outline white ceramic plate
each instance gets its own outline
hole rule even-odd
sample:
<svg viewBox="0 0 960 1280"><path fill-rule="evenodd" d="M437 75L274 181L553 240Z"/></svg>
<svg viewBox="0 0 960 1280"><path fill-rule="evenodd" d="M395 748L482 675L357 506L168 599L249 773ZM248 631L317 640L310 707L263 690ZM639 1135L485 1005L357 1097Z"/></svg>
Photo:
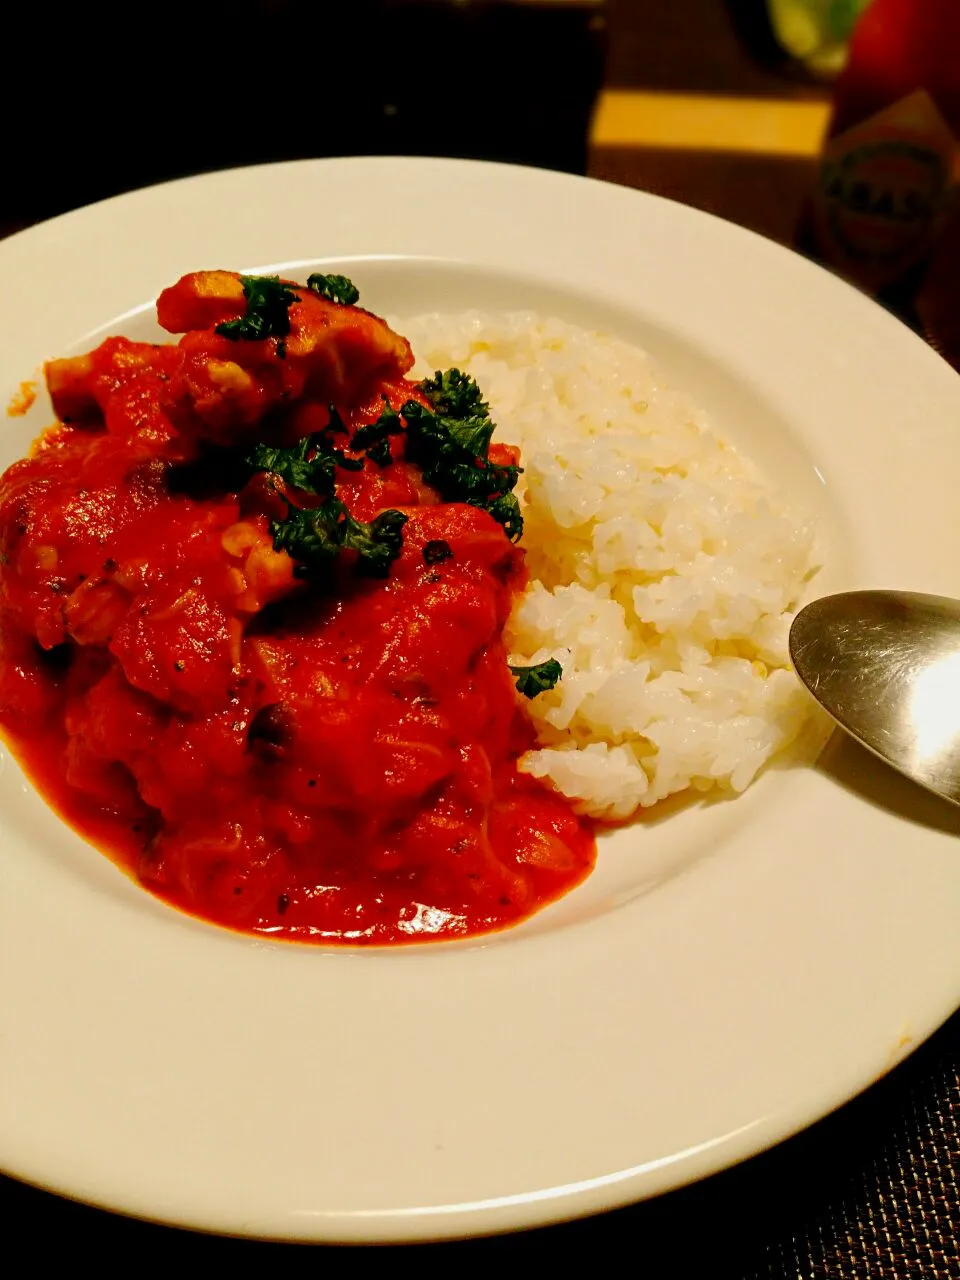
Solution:
<svg viewBox="0 0 960 1280"><path fill-rule="evenodd" d="M794 1132L862 1089L935 1029L960 1002L960 851L954 813L836 741L818 766L772 771L737 802L692 809L603 839L597 872L583 887L524 926L485 940L405 950L316 949L245 939L189 919L159 904L53 818L7 758L0 777L4 840L0 865L0 1162L11 1174L88 1201L154 1219L243 1235L330 1240L390 1240L490 1232L580 1215L651 1195L717 1170ZM353 158L223 173L147 190L71 214L0 244L0 392L8 393L46 357L89 344L93 330L147 332L149 300L184 271L205 267L306 269L321 260L342 265L377 311L526 305L607 327L642 343L776 479L820 510L829 564L821 588L892 586L960 595L960 380L912 334L850 289L777 246L687 208L612 186L517 168L419 160ZM27 421L4 426L0 464L19 455L50 412L40 403Z"/></svg>

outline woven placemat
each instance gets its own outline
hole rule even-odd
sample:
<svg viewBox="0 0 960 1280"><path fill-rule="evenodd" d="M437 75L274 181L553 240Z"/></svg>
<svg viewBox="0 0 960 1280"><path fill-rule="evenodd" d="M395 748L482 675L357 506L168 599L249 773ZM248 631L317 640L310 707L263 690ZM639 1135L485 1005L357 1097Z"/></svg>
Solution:
<svg viewBox="0 0 960 1280"><path fill-rule="evenodd" d="M942 1277L960 1277L960 1018L955 1017L931 1044L866 1095L782 1149L745 1168L746 1177L766 1175L768 1163L779 1175L780 1185L798 1196L794 1211L785 1205L776 1235L766 1247L764 1261L744 1274L744 1280L773 1280L777 1278L856 1280L866 1277L888 1280L938 1280Z"/></svg>
<svg viewBox="0 0 960 1280"><path fill-rule="evenodd" d="M395 1262L543 1266L575 1261L610 1271L634 1257L636 1273L658 1280L950 1280L960 1274L960 1014L896 1071L837 1113L774 1150L714 1178L657 1200L588 1220L508 1237L401 1249L331 1251L331 1264L381 1271ZM302 1247L206 1237L115 1217L6 1180L0 1180L0 1209L8 1250L21 1243L34 1260L71 1250L77 1258L128 1259L149 1256L159 1265L199 1264L260 1266L284 1261Z"/></svg>

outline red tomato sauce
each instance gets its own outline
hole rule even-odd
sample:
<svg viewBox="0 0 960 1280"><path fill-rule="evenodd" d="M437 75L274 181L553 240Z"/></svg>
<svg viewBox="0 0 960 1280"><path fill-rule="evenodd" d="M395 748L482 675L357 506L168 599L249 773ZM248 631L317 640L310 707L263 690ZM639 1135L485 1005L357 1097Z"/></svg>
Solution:
<svg viewBox="0 0 960 1280"><path fill-rule="evenodd" d="M389 466L361 457L336 472L336 495L358 521L389 508L405 514L402 548L384 578L361 577L347 551L321 585L301 579L290 555L274 546L270 523L286 510L291 492L267 472L235 479L228 450L239 441L292 442L327 423L334 402L349 432L375 419L385 399L396 408L420 393L406 377L410 353L382 322L350 306L329 315L307 298L290 308L291 331L280 354L275 341L226 342L212 325L243 311L227 273L202 273L226 278L218 312L194 276L179 283L177 327L188 331L179 344L152 346L111 339L90 356L52 364L46 374L60 422L0 478L0 723L7 741L45 799L76 829L158 896L193 915L238 930L320 942L391 943L479 934L516 923L569 890L590 872L596 855L592 830L561 797L517 770L517 758L534 740L508 667L502 632L515 595L526 584L522 553L487 510L439 500L396 438ZM430 543L447 545L441 561L423 552Z"/></svg>

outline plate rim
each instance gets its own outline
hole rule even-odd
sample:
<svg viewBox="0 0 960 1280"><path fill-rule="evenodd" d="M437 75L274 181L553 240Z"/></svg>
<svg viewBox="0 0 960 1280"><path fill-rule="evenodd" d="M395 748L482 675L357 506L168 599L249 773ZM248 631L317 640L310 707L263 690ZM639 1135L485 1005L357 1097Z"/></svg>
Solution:
<svg viewBox="0 0 960 1280"><path fill-rule="evenodd" d="M354 157L337 160L294 161L192 177L117 196L28 229L0 243L0 273L12 272L14 281L42 256L69 257L85 237L99 248L107 231L119 236L125 227L137 228L168 204L179 209L207 206L203 192L277 179L286 191L308 176L316 187L316 174L362 187L399 173L420 176L427 186L491 184L499 192L522 192L541 208L563 190L575 206L585 190L582 206L607 204L615 215L661 226L671 219L680 239L699 234L724 246L752 246L742 252L773 263L789 279L818 280L809 288L861 320L869 338L902 351L938 390L936 394L960 407L960 381L922 340L833 276L744 229L658 197L578 177L485 162L435 160L403 157ZM92 1204L151 1220L257 1238L349 1241L430 1239L507 1231L581 1216L657 1194L707 1175L779 1142L842 1104L894 1065L898 1056L878 1057L872 1048L868 1058L836 1073L831 1085L819 1081L806 1103L745 1125L695 1151L677 1152L652 1167L621 1168L594 1177L466 1204L361 1212L315 1211L296 1230L289 1214L251 1221L246 1231L228 1206L219 1216L208 1207L192 1218L189 1205L172 1198L160 1214L147 1212L128 1187L121 1196L78 1192L76 1175L60 1186L56 1178L36 1178L36 1161L16 1160L10 1175ZM960 1002L960 977L928 997L904 1048L913 1048L934 1032ZM493 260L503 250L489 243L478 255L477 266ZM266 232L253 218L248 236L252 244ZM7 374L16 355L0 361L0 370ZM863 359L864 345L853 342L854 358ZM113 282L118 295L134 286ZM253 270L255 264L246 260L235 265ZM0 1057L0 1083L6 1069Z"/></svg>

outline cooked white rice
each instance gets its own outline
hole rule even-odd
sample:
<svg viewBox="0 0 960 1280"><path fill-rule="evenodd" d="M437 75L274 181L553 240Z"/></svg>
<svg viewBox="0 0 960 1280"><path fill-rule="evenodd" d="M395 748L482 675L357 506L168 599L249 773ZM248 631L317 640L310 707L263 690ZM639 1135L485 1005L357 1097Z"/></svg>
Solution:
<svg viewBox="0 0 960 1280"><path fill-rule="evenodd" d="M541 744L522 759L521 768L552 783L588 814L617 820L684 789L743 791L765 763L797 737L812 705L788 665L787 637L792 607L811 568L814 530L809 519L785 508L753 465L712 432L700 410L660 381L645 352L617 339L525 312L471 313L433 314L397 322L418 356L418 376L455 365L476 377L498 424L496 439L519 445L525 470L520 483L531 584L515 608L506 634L513 664L533 664L555 656L564 668L559 685L528 703Z"/></svg>

